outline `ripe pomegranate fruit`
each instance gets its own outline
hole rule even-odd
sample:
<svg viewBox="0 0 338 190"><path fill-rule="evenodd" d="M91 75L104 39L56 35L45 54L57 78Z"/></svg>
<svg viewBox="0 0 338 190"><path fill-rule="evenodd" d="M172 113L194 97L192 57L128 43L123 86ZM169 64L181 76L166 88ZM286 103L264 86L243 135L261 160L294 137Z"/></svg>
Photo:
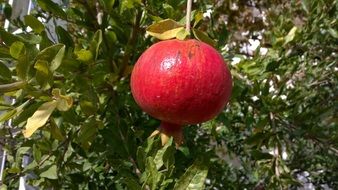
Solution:
<svg viewBox="0 0 338 190"><path fill-rule="evenodd" d="M181 144L183 140L182 129L183 125L200 123L211 119L221 112L229 100L232 88L232 82L231 75L222 57L214 48L207 44L193 39L183 41L175 39L156 43L146 50L140 57L134 67L131 76L131 89L134 99L141 108L150 115L162 121L160 128L152 134L154 135L161 132L162 144L172 135L176 143Z"/></svg>

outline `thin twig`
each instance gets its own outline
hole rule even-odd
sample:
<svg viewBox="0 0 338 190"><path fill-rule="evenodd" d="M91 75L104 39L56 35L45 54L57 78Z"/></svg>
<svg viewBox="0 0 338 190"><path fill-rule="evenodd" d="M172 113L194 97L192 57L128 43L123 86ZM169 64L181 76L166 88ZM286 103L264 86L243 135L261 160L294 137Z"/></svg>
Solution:
<svg viewBox="0 0 338 190"><path fill-rule="evenodd" d="M38 165L39 167L52 156L54 151L50 151L47 157L46 157L38 163ZM67 141L68 143L68 139L64 140L61 144L60 143L56 149L57 150L61 147L65 145L66 143Z"/></svg>

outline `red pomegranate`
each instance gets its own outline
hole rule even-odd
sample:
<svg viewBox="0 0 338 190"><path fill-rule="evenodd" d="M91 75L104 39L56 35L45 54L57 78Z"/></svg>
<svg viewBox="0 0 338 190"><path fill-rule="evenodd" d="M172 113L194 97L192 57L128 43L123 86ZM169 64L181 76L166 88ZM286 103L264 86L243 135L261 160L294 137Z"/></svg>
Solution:
<svg viewBox="0 0 338 190"><path fill-rule="evenodd" d="M170 136L174 137L176 143L180 144L182 141L182 127L183 125L200 123L211 119L221 112L229 100L232 88L232 82L231 75L222 57L214 48L207 44L196 40L187 40L183 41L175 39L173 40L162 41L153 45L144 52L138 60L132 72L131 79L131 89L134 99L141 108L150 115L162 121L159 132L158 130L153 134L162 133L162 143Z"/></svg>

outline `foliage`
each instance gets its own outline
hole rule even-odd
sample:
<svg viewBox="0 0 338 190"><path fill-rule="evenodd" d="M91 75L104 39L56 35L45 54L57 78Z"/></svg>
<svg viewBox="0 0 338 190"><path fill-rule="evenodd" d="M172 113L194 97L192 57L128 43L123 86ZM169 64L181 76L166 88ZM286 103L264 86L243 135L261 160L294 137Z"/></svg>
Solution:
<svg viewBox="0 0 338 190"><path fill-rule="evenodd" d="M28 183L42 188L71 189L253 189L284 189L302 185L296 176L307 171L312 183L318 187L325 184L334 189L338 188L338 132L338 77L337 54L338 35L337 28L338 2L334 0L224 1L201 0L194 3L193 10L194 36L199 39L210 40L228 61L234 79L234 87L230 105L214 120L195 126L185 127L185 144L177 150L171 141L162 148L158 138L147 138L160 123L141 111L135 103L130 93L129 78L132 67L142 52L158 40L146 34L146 27L168 18L184 24L185 2L176 0L101 0L97 1L73 0L64 1L65 5L61 6L49 0L35 0L36 6L31 15L22 19L11 18L12 25L24 29L22 34L13 34L1 28L0 65L0 91L3 95L0 102L1 144L8 154L5 172L3 177L4 187L17 188L20 176L29 174ZM260 40L260 46L254 51L247 51L246 47L255 40ZM32 161L28 166L22 167L22 155L29 156ZM66 26L45 27L45 23L58 23L65 20ZM10 19L10 6L6 5L5 16ZM241 60L236 64L231 60ZM7 99L16 100L12 104Z"/></svg>

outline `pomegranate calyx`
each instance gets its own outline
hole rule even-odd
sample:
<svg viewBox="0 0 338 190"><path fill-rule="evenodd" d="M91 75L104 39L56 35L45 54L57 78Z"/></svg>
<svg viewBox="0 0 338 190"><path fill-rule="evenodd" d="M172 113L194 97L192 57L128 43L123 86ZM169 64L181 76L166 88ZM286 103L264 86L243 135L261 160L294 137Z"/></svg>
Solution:
<svg viewBox="0 0 338 190"><path fill-rule="evenodd" d="M151 137L153 137L157 135L160 135L161 140L163 147L169 140L172 136L175 143L177 149L180 145L182 145L184 140L182 127L181 125L173 124L165 122L162 122L159 128L154 131L150 136Z"/></svg>

